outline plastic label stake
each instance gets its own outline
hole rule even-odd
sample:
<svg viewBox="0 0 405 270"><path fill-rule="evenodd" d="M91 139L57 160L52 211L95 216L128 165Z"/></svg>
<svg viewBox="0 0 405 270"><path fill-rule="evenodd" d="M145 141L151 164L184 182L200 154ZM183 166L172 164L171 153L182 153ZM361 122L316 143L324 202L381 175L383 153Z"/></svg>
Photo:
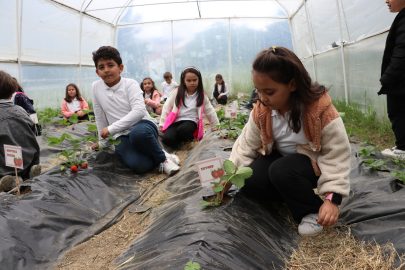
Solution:
<svg viewBox="0 0 405 270"><path fill-rule="evenodd" d="M212 159L206 160L204 160L196 163L197 169L199 176L201 184L204 188L206 186L211 187L211 183L209 182L219 182L222 175L223 176L224 175L224 171L222 161L220 157Z"/></svg>
<svg viewBox="0 0 405 270"><path fill-rule="evenodd" d="M238 93L238 99L243 99L244 97L244 93Z"/></svg>
<svg viewBox="0 0 405 270"><path fill-rule="evenodd" d="M230 108L225 108L225 118L237 118L237 108L232 107Z"/></svg>
<svg viewBox="0 0 405 270"><path fill-rule="evenodd" d="M20 146L4 145L4 150L5 156L6 166L15 168L16 181L17 189L17 195L20 195L20 190L18 178L17 168L22 169L23 169L23 165L22 150Z"/></svg>

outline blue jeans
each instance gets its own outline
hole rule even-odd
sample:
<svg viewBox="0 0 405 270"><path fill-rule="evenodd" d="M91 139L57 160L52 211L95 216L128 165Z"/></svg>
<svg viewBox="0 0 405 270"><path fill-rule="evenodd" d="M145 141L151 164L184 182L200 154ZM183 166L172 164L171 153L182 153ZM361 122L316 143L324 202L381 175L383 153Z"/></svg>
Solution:
<svg viewBox="0 0 405 270"><path fill-rule="evenodd" d="M131 170L137 173L144 173L153 169L166 160L165 154L158 144L158 130L155 124L148 120L140 120L132 129L128 135L120 136L121 142L115 149L116 153L118 153Z"/></svg>

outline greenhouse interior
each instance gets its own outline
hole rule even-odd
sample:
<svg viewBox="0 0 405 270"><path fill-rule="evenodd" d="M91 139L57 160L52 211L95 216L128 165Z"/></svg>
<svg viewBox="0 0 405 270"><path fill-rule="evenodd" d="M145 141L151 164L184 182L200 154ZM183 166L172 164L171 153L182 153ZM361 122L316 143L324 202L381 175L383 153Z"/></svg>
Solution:
<svg viewBox="0 0 405 270"><path fill-rule="evenodd" d="M386 95L378 95L385 45L399 12L391 12L387 5L403 5L404 0L0 0L0 69L16 79L38 114L35 124L39 173L33 174L24 155L24 170L14 158L12 190L3 188L0 168L0 269L405 269L405 149L401 146L395 120L388 119ZM326 203L329 200L339 211L333 226L322 224L317 215L311 230L317 230L317 236L305 236L289 204L262 202L258 198L251 198L242 191L254 171L235 157L254 144L244 130L256 124L259 161L266 151L278 150L277 138L271 144L262 126L270 123L256 115L258 104L266 104L249 97L255 94L254 71L252 66L259 53L266 49L275 54L283 47L295 53L313 81L325 86L335 109L326 110L308 125L301 119L300 133L309 145L299 153L299 144L294 144L294 152L308 156L318 177L324 177L326 171L332 175L345 174L341 184L347 192L343 197L337 193L339 189L320 192L321 184L310 187ZM168 97L155 107L146 105L147 117L155 118L157 144L164 150L166 160L147 172L138 173L119 151L124 136L135 146L129 131L123 135L109 130L110 118L93 109L102 105L93 95L99 79L92 55L103 46L111 46L119 50L123 68L120 80L131 78L144 87L143 81L151 80L161 93L170 71L172 80L182 85L186 74L200 74L206 94L213 104L207 105L204 100L194 137L176 147L169 145L166 121L174 113L178 114L183 101ZM72 110L73 114L64 115L64 105L67 101L69 85L75 84L90 107ZM210 178L228 181L204 185L201 163L219 160L219 168L206 167ZM227 86L228 104L219 104L218 85ZM7 140L0 125L1 152L18 140ZM12 138L23 128L21 123L12 127ZM339 151L346 152L338 160L328 160ZM173 101L177 112L165 105ZM184 72L194 66L199 73ZM340 196L340 203L335 203L332 195ZM107 128L99 124L104 117ZM164 163L170 161L169 174ZM226 196L227 184L233 184ZM28 148L28 139L21 147ZM82 122L81 114L89 116Z"/></svg>

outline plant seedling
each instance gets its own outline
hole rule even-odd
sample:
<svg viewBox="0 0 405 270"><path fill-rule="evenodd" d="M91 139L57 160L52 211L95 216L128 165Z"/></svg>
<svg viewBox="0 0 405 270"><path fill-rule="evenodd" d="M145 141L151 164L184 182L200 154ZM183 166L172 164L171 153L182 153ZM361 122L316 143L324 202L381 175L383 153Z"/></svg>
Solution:
<svg viewBox="0 0 405 270"><path fill-rule="evenodd" d="M405 186L405 171L393 171L393 173L387 176L392 176L397 178L398 179L402 181L402 185L403 183Z"/></svg>
<svg viewBox="0 0 405 270"><path fill-rule="evenodd" d="M200 270L201 268L200 264L196 262L188 262L185 267L184 270Z"/></svg>
<svg viewBox="0 0 405 270"><path fill-rule="evenodd" d="M222 201L224 194L224 190L228 182L234 185L239 188L243 187L245 183L245 179L250 178L253 173L252 169L248 167L242 167L237 169L233 162L229 160L226 160L223 165L226 174L220 177L220 182L211 182L214 186L213 191L217 193L217 197L216 197L214 202L210 202L204 201L200 202L200 206L219 206ZM219 178L218 173L223 174L223 169L219 169L214 171L218 177L212 176L215 178Z"/></svg>
<svg viewBox="0 0 405 270"><path fill-rule="evenodd" d="M361 147L360 150L359 156L362 157L367 157L371 155L375 155L375 151L374 150L376 149L372 146L368 146L364 147Z"/></svg>
<svg viewBox="0 0 405 270"><path fill-rule="evenodd" d="M158 115L152 112L151 114L150 112L150 116L153 118L157 117Z"/></svg>
<svg viewBox="0 0 405 270"><path fill-rule="evenodd" d="M363 162L365 162L370 164L371 165L363 168L366 169L372 169L376 170L380 169L385 168L388 166L384 164L387 162L384 160L380 160L368 159Z"/></svg>
<svg viewBox="0 0 405 270"><path fill-rule="evenodd" d="M63 120L58 120L58 124L61 125L69 126L71 124L77 124L79 120L78 121L78 116L77 114L73 114L72 116L67 119Z"/></svg>

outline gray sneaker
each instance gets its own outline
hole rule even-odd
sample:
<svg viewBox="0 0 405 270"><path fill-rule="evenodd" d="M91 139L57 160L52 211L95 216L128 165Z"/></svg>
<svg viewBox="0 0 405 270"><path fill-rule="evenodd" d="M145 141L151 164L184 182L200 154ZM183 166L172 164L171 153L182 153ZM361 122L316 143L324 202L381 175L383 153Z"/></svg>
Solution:
<svg viewBox="0 0 405 270"><path fill-rule="evenodd" d="M40 175L41 171L41 166L39 165L33 165L30 170L29 177L30 179L35 177L39 175Z"/></svg>
<svg viewBox="0 0 405 270"><path fill-rule="evenodd" d="M10 175L6 175L0 179L0 192L7 191L12 189L12 185L15 180L15 178L14 177Z"/></svg>

